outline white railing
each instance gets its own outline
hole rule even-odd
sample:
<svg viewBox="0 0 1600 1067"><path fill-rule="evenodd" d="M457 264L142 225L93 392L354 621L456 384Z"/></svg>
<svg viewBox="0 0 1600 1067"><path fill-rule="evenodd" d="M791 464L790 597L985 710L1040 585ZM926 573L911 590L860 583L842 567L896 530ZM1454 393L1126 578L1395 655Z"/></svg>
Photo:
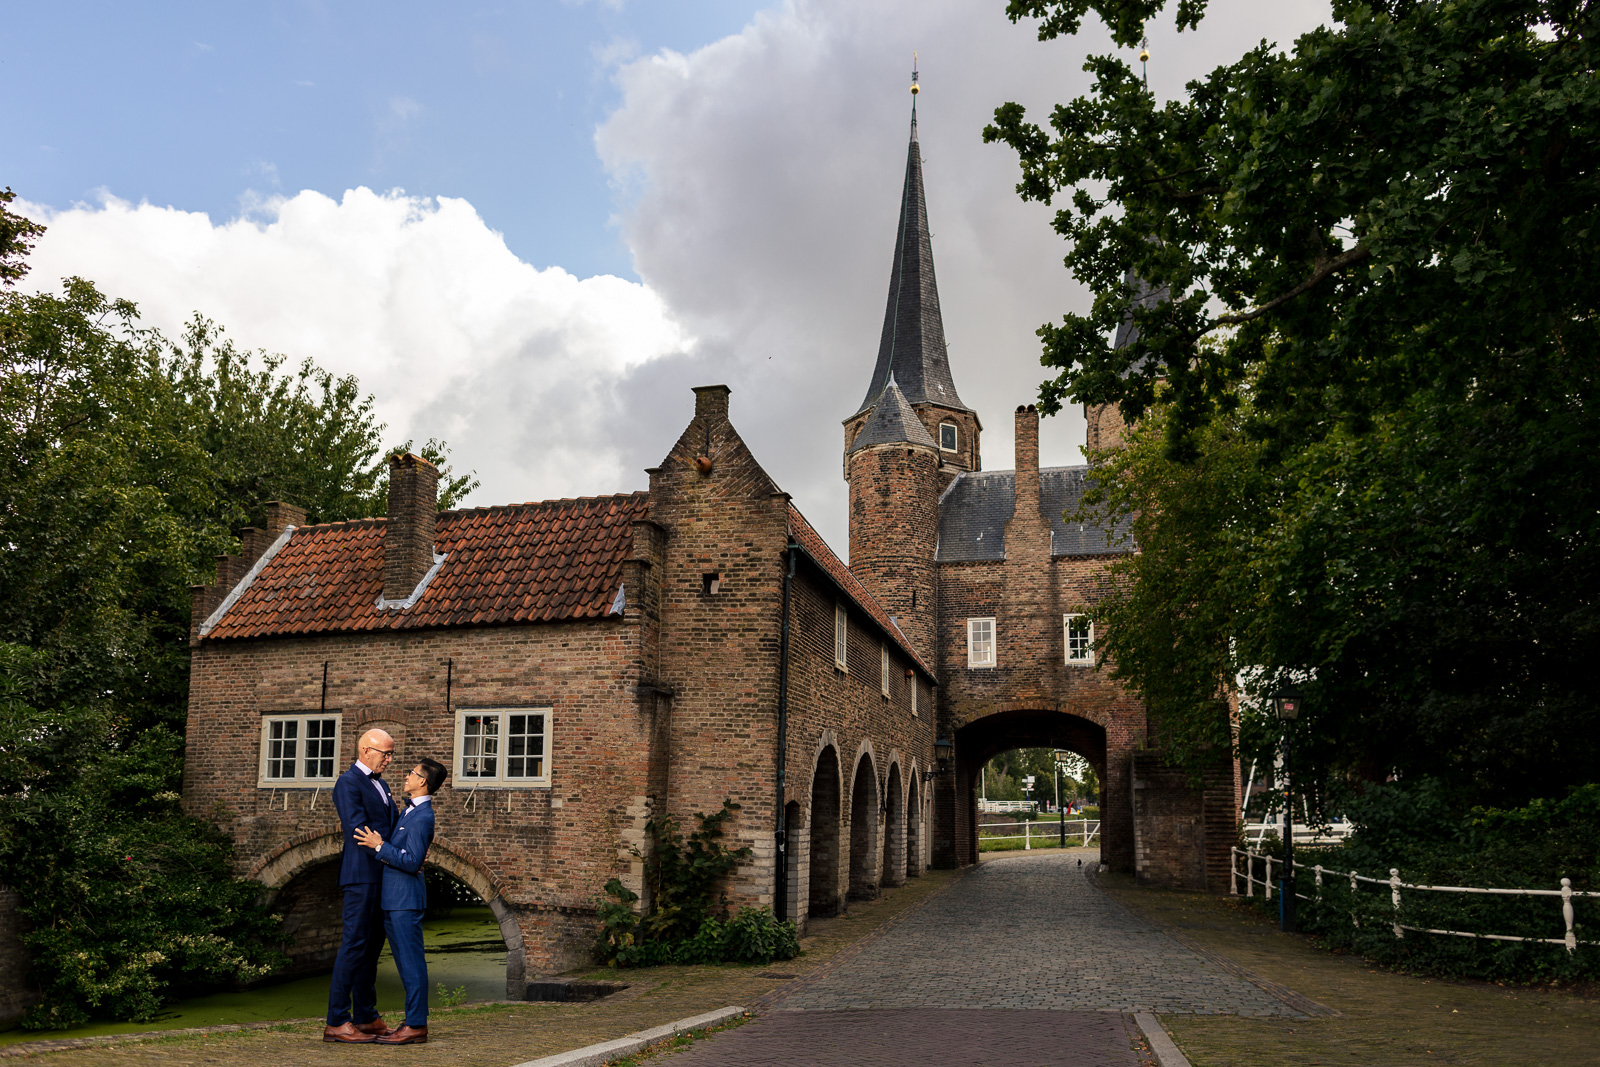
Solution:
<svg viewBox="0 0 1600 1067"><path fill-rule="evenodd" d="M1060 823L1053 821L1039 823L1040 834L1032 834L1032 828L1037 824L1028 821L979 824L979 843L986 841L1024 840L1024 850L1031 850L1033 839L1040 839L1043 847L1050 847L1050 843L1059 841L1061 836ZM1068 820L1066 836L1070 844L1085 846L1099 837L1100 820ZM985 833L988 829L1020 826L1024 828L1024 835L1000 835ZM1071 828L1075 825L1079 826L1076 830Z"/></svg>
<svg viewBox="0 0 1600 1067"><path fill-rule="evenodd" d="M995 814L1023 812L1036 810L1038 805L1036 801L1001 801L981 799L978 802L978 810L980 814Z"/></svg>
<svg viewBox="0 0 1600 1067"><path fill-rule="evenodd" d="M1341 843L1354 832L1354 826L1346 821L1325 828L1301 823L1295 823L1293 829L1295 845L1328 845ZM1282 820L1243 824L1246 840L1258 847L1268 833L1282 835Z"/></svg>
<svg viewBox="0 0 1600 1067"><path fill-rule="evenodd" d="M1297 860L1292 864L1295 871L1311 870L1315 872L1315 892L1312 897L1295 891L1296 899L1320 901L1325 874L1348 882L1353 897L1360 883L1388 886L1394 918L1390 926L1396 939L1402 939L1405 931L1488 940L1558 944L1564 945L1570 955L1578 945L1600 945L1600 941L1578 941L1575 936L1575 916L1573 900L1581 897L1600 898L1600 891L1572 890L1570 877L1560 878L1560 889L1495 888L1444 886L1405 883L1401 881L1398 869L1391 868L1387 879L1362 876L1354 871L1333 871L1319 864L1309 867ZM1560 898L1566 934L1561 938L1540 938L1417 927L1399 922L1403 890L1470 894ZM1237 897L1240 874L1238 860L1240 856L1246 857L1244 876L1247 897L1253 897L1256 883L1265 888L1264 899L1271 901L1273 884L1272 867L1275 862L1282 868L1282 858L1233 847L1231 851L1230 893ZM1265 860L1265 878L1258 881L1254 876L1254 860ZM1352 910L1352 925L1359 925L1359 919Z"/></svg>

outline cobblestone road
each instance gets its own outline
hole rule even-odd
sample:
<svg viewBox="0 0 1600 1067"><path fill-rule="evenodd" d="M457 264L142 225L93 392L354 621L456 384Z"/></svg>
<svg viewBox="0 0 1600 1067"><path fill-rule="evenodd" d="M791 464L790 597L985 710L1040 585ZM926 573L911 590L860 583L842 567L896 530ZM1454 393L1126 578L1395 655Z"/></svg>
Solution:
<svg viewBox="0 0 1600 1067"><path fill-rule="evenodd" d="M986 862L818 981L777 1003L781 1010L921 1008L965 1009L984 1008L1294 1016L1301 1014L1253 984L1231 974L1133 916L1087 882L1081 866L1096 863L1094 851L1049 852Z"/></svg>
<svg viewBox="0 0 1600 1067"><path fill-rule="evenodd" d="M1131 1013L1304 1017L1294 1008L1131 915L1088 882L1083 870L1099 860L1094 851L1074 850L1000 859L985 863L860 949L776 1001L771 1015L704 1041L673 1057L678 1067L842 1067L846 1065L936 1063L953 1067L1130 1066L1152 1062L1140 1051Z"/></svg>

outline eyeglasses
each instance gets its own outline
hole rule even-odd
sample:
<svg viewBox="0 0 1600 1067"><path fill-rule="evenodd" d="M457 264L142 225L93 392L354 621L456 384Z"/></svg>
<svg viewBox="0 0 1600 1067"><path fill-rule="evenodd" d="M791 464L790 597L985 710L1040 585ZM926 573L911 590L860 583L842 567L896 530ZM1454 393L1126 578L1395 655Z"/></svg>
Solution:
<svg viewBox="0 0 1600 1067"><path fill-rule="evenodd" d="M386 759L393 759L395 752L392 748L387 750L379 749L373 746L367 746L364 751L374 752Z"/></svg>

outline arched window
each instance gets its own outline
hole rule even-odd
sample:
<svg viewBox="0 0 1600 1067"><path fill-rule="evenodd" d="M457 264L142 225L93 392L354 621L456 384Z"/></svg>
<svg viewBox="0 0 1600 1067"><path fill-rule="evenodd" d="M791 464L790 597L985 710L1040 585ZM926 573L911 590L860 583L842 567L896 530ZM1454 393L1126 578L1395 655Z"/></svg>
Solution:
<svg viewBox="0 0 1600 1067"><path fill-rule="evenodd" d="M957 425L952 422L942 422L939 427L939 446L942 451L956 452L959 446Z"/></svg>

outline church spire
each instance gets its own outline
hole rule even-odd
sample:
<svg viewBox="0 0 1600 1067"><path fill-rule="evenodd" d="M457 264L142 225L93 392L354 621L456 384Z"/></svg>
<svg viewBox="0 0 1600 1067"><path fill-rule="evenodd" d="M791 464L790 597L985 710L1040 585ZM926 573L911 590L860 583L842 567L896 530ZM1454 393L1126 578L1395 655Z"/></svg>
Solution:
<svg viewBox="0 0 1600 1067"><path fill-rule="evenodd" d="M868 389L858 411L871 408L893 378L910 404L930 403L960 410L969 410L959 397L950 373L932 255L916 120L916 96L920 91L917 72L914 68L912 85L913 103L907 161L887 303L878 356Z"/></svg>

